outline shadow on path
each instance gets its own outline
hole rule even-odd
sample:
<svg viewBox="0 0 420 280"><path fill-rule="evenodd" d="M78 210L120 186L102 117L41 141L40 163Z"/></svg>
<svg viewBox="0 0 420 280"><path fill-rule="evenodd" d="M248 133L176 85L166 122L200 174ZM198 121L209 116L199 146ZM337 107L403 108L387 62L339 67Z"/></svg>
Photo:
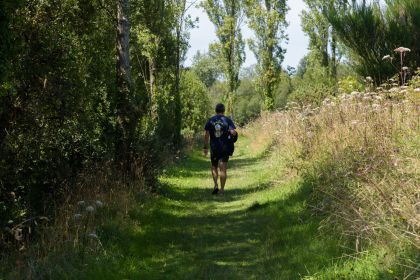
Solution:
<svg viewBox="0 0 420 280"><path fill-rule="evenodd" d="M131 218L139 223L138 229L116 234L124 238L119 241L117 250L124 253L124 258L103 271L102 277L107 278L111 275L126 279L299 279L304 275L310 274L330 264L330 259L339 254L334 241L317 236L318 221L310 216L305 206L309 188L301 187L297 181L281 186L274 186L267 178L252 174L247 178L242 178L241 184L226 190L224 196L212 196L206 184L210 177L208 160L194 155L168 171L159 190L159 197L130 214ZM265 170L265 158L243 157L232 160L231 167L239 175L249 168L254 168L258 172ZM107 269L114 271L107 274Z"/></svg>

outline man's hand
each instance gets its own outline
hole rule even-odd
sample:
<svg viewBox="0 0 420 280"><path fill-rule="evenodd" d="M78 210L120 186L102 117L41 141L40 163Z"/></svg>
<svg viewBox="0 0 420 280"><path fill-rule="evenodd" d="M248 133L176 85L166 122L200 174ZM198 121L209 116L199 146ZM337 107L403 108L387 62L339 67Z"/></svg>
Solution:
<svg viewBox="0 0 420 280"><path fill-rule="evenodd" d="M203 154L206 158L208 154L208 148L203 148Z"/></svg>
<svg viewBox="0 0 420 280"><path fill-rule="evenodd" d="M235 129L231 129L230 131L231 135L236 136L237 135L237 131Z"/></svg>

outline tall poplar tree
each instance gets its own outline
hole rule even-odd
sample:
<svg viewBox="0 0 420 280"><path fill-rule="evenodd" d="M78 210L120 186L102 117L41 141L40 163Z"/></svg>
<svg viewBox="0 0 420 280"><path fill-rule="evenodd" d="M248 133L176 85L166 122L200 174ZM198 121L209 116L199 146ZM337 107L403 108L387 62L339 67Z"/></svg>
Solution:
<svg viewBox="0 0 420 280"><path fill-rule="evenodd" d="M227 104L227 114L233 116L233 103L236 91L239 86L239 74L240 68L245 59L245 54L244 49L245 45L242 37L240 25L241 25L243 17L243 8L240 0L205 0L203 5L212 23L214 24L219 42L214 44L211 46L212 50L216 52L220 60L228 86L228 91L225 97L225 101Z"/></svg>
<svg viewBox="0 0 420 280"><path fill-rule="evenodd" d="M287 25L285 18L287 10L286 0L245 0L246 13L249 21L249 26L255 33L255 39L250 40L250 47L257 59L258 63L257 69L259 76L260 88L264 97L264 110L272 110L274 107L274 98L273 94L276 84L280 81L281 64L284 58L285 50L281 47L281 43L287 39L284 31Z"/></svg>
<svg viewBox="0 0 420 280"><path fill-rule="evenodd" d="M330 71L328 74L334 79L337 79L337 67L339 62L338 53L338 43L335 29L328 20L327 15L331 9L341 9L346 1L344 0L304 0L308 7L308 10L302 12L301 16L302 22L302 28L309 38L310 49L317 52L321 56L319 60L321 66Z"/></svg>
<svg viewBox="0 0 420 280"><path fill-rule="evenodd" d="M131 73L130 64L130 43L129 0L117 0L117 13L116 52L117 56L116 65L116 84L117 90L115 99L116 115L116 158L123 161L127 164L130 164L135 139L135 133L140 116L136 113L135 95Z"/></svg>

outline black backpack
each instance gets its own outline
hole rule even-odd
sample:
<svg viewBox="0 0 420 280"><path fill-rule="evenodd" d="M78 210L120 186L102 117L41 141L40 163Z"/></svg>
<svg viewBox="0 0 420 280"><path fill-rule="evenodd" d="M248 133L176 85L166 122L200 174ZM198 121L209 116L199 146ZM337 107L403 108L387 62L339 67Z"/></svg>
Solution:
<svg viewBox="0 0 420 280"><path fill-rule="evenodd" d="M212 149L215 153L220 154L224 156L227 155L231 156L233 154L234 150L234 144L237 140L239 135L235 135L235 136L230 133L229 126L226 120L223 116L222 118L216 121L212 122L213 130L214 128L214 133L216 138L214 141L214 145Z"/></svg>
<svg viewBox="0 0 420 280"><path fill-rule="evenodd" d="M237 141L238 137L238 133L236 133L236 135L231 134L229 130L228 135L228 139L227 148L229 156L232 156L234 152L235 147L234 144Z"/></svg>

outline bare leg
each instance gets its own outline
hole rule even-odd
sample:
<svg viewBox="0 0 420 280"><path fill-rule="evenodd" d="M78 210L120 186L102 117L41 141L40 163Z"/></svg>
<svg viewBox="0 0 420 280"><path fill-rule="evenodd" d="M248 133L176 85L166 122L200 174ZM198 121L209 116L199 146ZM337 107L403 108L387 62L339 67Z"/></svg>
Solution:
<svg viewBox="0 0 420 280"><path fill-rule="evenodd" d="M218 186L218 170L217 166L213 166L213 164L211 170L214 183L214 188L217 188Z"/></svg>
<svg viewBox="0 0 420 280"><path fill-rule="evenodd" d="M222 162L221 160L220 165L220 173L221 189L221 193L223 193L225 184L227 179L227 162Z"/></svg>

